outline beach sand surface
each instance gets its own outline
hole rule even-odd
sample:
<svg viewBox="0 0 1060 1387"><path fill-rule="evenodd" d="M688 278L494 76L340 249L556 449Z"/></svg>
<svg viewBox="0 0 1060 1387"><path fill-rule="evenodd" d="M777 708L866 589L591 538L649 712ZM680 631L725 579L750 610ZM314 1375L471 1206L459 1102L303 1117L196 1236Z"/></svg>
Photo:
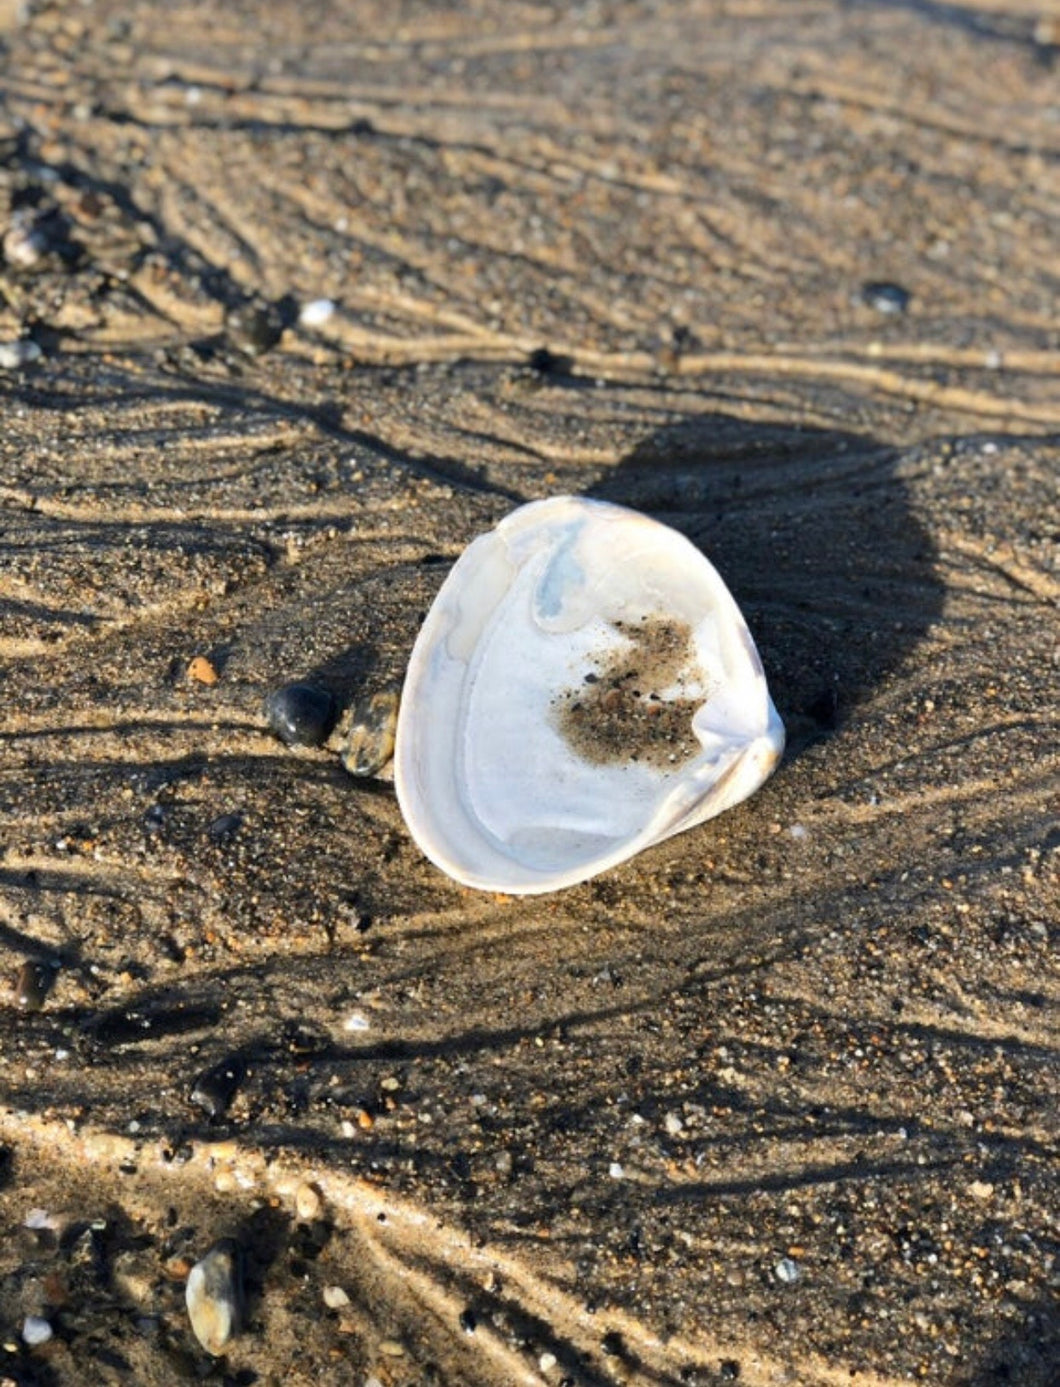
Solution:
<svg viewBox="0 0 1060 1387"><path fill-rule="evenodd" d="M704 0L640 3L98 3L0 5L0 661L0 1383L28 1387L216 1381L243 1387L777 1384L1049 1387L1056 1366L1060 701L1059 24L1044 3ZM689 536L714 561L748 618L790 739L784 764L748 803L580 887L517 901L457 887L409 839L389 783L350 777L334 749L292 750L269 733L261 706L277 685L308 679L350 704L398 686L421 619L463 546L523 501L569 492L645 510ZM243 1329L215 1361L196 1344L183 1305L189 1268L224 1237L243 1252Z"/></svg>

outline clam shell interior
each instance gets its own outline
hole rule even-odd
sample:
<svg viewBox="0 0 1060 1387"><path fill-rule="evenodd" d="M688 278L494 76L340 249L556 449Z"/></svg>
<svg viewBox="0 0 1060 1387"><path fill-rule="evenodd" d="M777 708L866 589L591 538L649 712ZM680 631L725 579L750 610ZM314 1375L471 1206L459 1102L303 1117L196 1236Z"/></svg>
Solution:
<svg viewBox="0 0 1060 1387"><path fill-rule="evenodd" d="M666 837L696 825L750 795L769 775L782 753L784 736L752 637L735 602L712 565L685 537L648 517L608 503L560 496L522 506L467 548L447 577L418 635L407 672L396 733L395 784L407 826L424 853L453 879L473 887L514 894L547 892L585 880Z"/></svg>

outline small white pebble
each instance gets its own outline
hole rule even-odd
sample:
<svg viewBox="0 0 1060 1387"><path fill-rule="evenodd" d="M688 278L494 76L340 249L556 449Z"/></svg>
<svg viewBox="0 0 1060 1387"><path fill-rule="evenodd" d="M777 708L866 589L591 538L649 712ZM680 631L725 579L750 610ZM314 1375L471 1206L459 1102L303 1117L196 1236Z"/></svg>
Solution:
<svg viewBox="0 0 1060 1387"><path fill-rule="evenodd" d="M324 324L332 317L336 309L335 301L325 298L321 298L304 304L299 313L299 321L302 326L309 327L316 327Z"/></svg>
<svg viewBox="0 0 1060 1387"><path fill-rule="evenodd" d="M625 1175L623 1167L618 1161L613 1161L609 1167L609 1174L612 1179L619 1180L623 1179Z"/></svg>
<svg viewBox="0 0 1060 1387"><path fill-rule="evenodd" d="M370 1024L368 1020L362 1012L353 1012L343 1021L343 1029L347 1032L357 1032L366 1031L370 1028Z"/></svg>
<svg viewBox="0 0 1060 1387"><path fill-rule="evenodd" d="M42 356L42 351L39 345L30 339L19 340L0 343L0 369L9 370L15 370L37 361Z"/></svg>
<svg viewBox="0 0 1060 1387"><path fill-rule="evenodd" d="M539 1367L541 1371L546 1373L552 1370L557 1364L557 1359L555 1355L550 1352L544 1352L539 1359Z"/></svg>
<svg viewBox="0 0 1060 1387"><path fill-rule="evenodd" d="M350 1304L350 1299L346 1291L340 1285L326 1285L323 1291L323 1299L326 1306L331 1309L340 1309Z"/></svg>
<svg viewBox="0 0 1060 1387"><path fill-rule="evenodd" d="M792 839L799 840L805 839L808 835L808 831L806 827L798 822L789 827L789 834Z"/></svg>
<svg viewBox="0 0 1060 1387"><path fill-rule="evenodd" d="M340 1128L342 1135L347 1138L353 1138L357 1133L357 1129L354 1123L348 1119L343 1119L341 1123Z"/></svg>
<svg viewBox="0 0 1060 1387"><path fill-rule="evenodd" d="M794 1284L801 1277L801 1271L797 1263L789 1258L782 1258L774 1268L774 1276L784 1284Z"/></svg>
<svg viewBox="0 0 1060 1387"><path fill-rule="evenodd" d="M990 370L998 370L1002 365L1003 361L1002 354L996 350L990 350L985 354L984 363L985 367Z"/></svg>
<svg viewBox="0 0 1060 1387"><path fill-rule="evenodd" d="M667 1134L673 1137L677 1136L684 1130L684 1124L675 1112L668 1112L664 1118L664 1128Z"/></svg>
<svg viewBox="0 0 1060 1387"><path fill-rule="evenodd" d="M31 1315L24 1319L21 1333L24 1342L32 1348L47 1342L51 1339L53 1332L51 1325L47 1320L41 1317Z"/></svg>
<svg viewBox="0 0 1060 1387"><path fill-rule="evenodd" d="M991 1183L977 1180L970 1183L968 1190L972 1197L981 1200L986 1200L992 1197L994 1190L994 1185Z"/></svg>
<svg viewBox="0 0 1060 1387"><path fill-rule="evenodd" d="M306 1182L298 1187L295 1197L295 1207L298 1218L304 1222L310 1222L319 1218L323 1207L323 1201L319 1191L313 1184Z"/></svg>

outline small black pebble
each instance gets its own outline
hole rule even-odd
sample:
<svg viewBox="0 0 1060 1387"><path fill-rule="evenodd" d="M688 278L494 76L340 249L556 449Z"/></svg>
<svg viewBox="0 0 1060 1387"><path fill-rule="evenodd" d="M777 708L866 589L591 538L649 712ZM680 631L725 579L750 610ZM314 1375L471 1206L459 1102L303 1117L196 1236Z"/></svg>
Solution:
<svg viewBox="0 0 1060 1387"><path fill-rule="evenodd" d="M55 969L45 963L35 960L27 960L20 969L16 985L16 997L18 1006L27 1011L36 1012L41 1010L54 981Z"/></svg>
<svg viewBox="0 0 1060 1387"><path fill-rule="evenodd" d="M864 303L882 314L897 314L904 313L908 307L911 297L910 292L898 284L887 282L866 282L861 289L861 296Z"/></svg>
<svg viewBox="0 0 1060 1387"><path fill-rule="evenodd" d="M224 843L230 841L242 824L242 815L236 811L222 815L211 823L208 830L208 835L211 841L217 843Z"/></svg>
<svg viewBox="0 0 1060 1387"><path fill-rule="evenodd" d="M477 1327L477 1320L475 1315L471 1308L466 1308L460 1313L459 1322L461 1328L466 1334L470 1334L474 1333Z"/></svg>
<svg viewBox="0 0 1060 1387"><path fill-rule="evenodd" d="M226 333L232 344L248 355L257 356L266 353L279 342L284 330L283 317L277 306L269 303L250 301L228 312L225 322Z"/></svg>
<svg viewBox="0 0 1060 1387"><path fill-rule="evenodd" d="M731 1359L723 1359L720 1364L720 1376L723 1381L735 1381L739 1379L741 1370L739 1361Z"/></svg>
<svg viewBox="0 0 1060 1387"><path fill-rule="evenodd" d="M294 684L278 689L269 695L265 703L265 712L271 730L287 745L319 746L325 741L334 723L335 707L332 695L325 690L308 684Z"/></svg>
<svg viewBox="0 0 1060 1387"><path fill-rule="evenodd" d="M531 368L543 375L550 374L562 369L565 364L564 358L555 354L546 347L541 347L534 350L529 354L528 363Z"/></svg>
<svg viewBox="0 0 1060 1387"><path fill-rule="evenodd" d="M189 1097L191 1102L203 1109L212 1120L223 1117L245 1076L245 1065L240 1057L232 1056L200 1074L193 1082Z"/></svg>

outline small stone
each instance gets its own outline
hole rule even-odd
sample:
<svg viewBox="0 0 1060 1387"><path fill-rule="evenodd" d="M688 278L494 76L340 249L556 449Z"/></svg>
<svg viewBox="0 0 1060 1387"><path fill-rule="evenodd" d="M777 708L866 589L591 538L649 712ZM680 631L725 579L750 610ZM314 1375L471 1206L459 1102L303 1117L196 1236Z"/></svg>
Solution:
<svg viewBox="0 0 1060 1387"><path fill-rule="evenodd" d="M510 1151L503 1149L496 1152L494 1159L494 1166L497 1174L503 1178L507 1178L511 1176L513 1168L513 1159Z"/></svg>
<svg viewBox="0 0 1060 1387"><path fill-rule="evenodd" d="M986 1200L992 1198L994 1191L994 1185L991 1183L977 1180L972 1182L968 1187L969 1192L973 1198L980 1200Z"/></svg>
<svg viewBox="0 0 1060 1387"><path fill-rule="evenodd" d="M320 298L309 302L303 305L299 313L299 322L301 326L311 328L321 326L327 322L334 314L337 306L333 300L325 298Z"/></svg>
<svg viewBox="0 0 1060 1387"><path fill-rule="evenodd" d="M208 686L213 686L218 682L219 676L216 669L209 659L201 655L193 658L187 668L188 678L195 682L201 683Z"/></svg>
<svg viewBox="0 0 1060 1387"><path fill-rule="evenodd" d="M281 339L285 326L282 314L277 306L258 300L250 300L229 311L225 320L226 333L231 343L249 356L260 356L272 349Z"/></svg>
<svg viewBox="0 0 1060 1387"><path fill-rule="evenodd" d="M350 774L361 777L376 776L390 760L394 749L399 700L398 691L390 689L377 693L356 704L351 712L350 727L346 747L342 754L343 764Z"/></svg>
<svg viewBox="0 0 1060 1387"><path fill-rule="evenodd" d="M214 1246L189 1272L186 1287L186 1304L193 1332L206 1352L215 1357L222 1355L232 1338L240 1331L243 1307L242 1264L241 1250L235 1240L225 1239Z"/></svg>
<svg viewBox="0 0 1060 1387"><path fill-rule="evenodd" d="M569 373L573 368L573 362L571 357L559 353L555 353L546 346L542 346L530 351L526 362L532 371L542 376Z"/></svg>
<svg viewBox="0 0 1060 1387"><path fill-rule="evenodd" d="M684 1125L680 1117L675 1112L668 1112L664 1118L663 1125L666 1132L670 1137L675 1137L681 1134L684 1129Z"/></svg>
<svg viewBox="0 0 1060 1387"><path fill-rule="evenodd" d="M36 269L50 252L51 242L45 226L34 218L16 213L13 223L3 237L2 248L4 261L14 269L26 271Z"/></svg>
<svg viewBox="0 0 1060 1387"><path fill-rule="evenodd" d="M245 1064L239 1056L231 1056L218 1064L200 1073L193 1082L189 1097L190 1101L204 1110L212 1121L224 1116L245 1076Z"/></svg>
<svg viewBox="0 0 1060 1387"><path fill-rule="evenodd" d="M304 1222L311 1222L319 1218L323 1208L323 1199L317 1187L309 1182L304 1182L298 1187L295 1197L295 1207L298 1218Z"/></svg>
<svg viewBox="0 0 1060 1387"><path fill-rule="evenodd" d="M550 1352L543 1352L538 1360L540 1369L543 1373L547 1373L556 1367L558 1361L556 1356Z"/></svg>
<svg viewBox="0 0 1060 1387"><path fill-rule="evenodd" d="M346 1291L340 1285L326 1285L323 1290L323 1299L325 1304L329 1309L338 1310L344 1308L350 1304L350 1299Z"/></svg>
<svg viewBox="0 0 1060 1387"><path fill-rule="evenodd" d="M16 999L18 1006L27 1011L38 1012L42 1009L55 977L55 969L39 960L28 960L21 966L16 984Z"/></svg>
<svg viewBox="0 0 1060 1387"><path fill-rule="evenodd" d="M380 1353L387 1357L398 1358L405 1356L405 1350L402 1344L394 1340L387 1339L381 1341L378 1346Z"/></svg>
<svg viewBox="0 0 1060 1387"><path fill-rule="evenodd" d="M222 844L230 842L243 824L243 815L238 812L229 812L212 821L207 830L207 835L212 842Z"/></svg>
<svg viewBox="0 0 1060 1387"><path fill-rule="evenodd" d="M7 370L17 370L40 359L42 355L42 350L38 343L26 338L0 343L0 369Z"/></svg>
<svg viewBox="0 0 1060 1387"><path fill-rule="evenodd" d="M801 1270L796 1262L789 1258L781 1258L774 1267L774 1274L777 1280L784 1284L793 1284L799 1280L801 1275Z"/></svg>
<svg viewBox="0 0 1060 1387"><path fill-rule="evenodd" d="M861 298L866 305L883 314L900 314L907 310L911 297L910 292L903 287L893 282L866 282L861 289Z"/></svg>
<svg viewBox="0 0 1060 1387"><path fill-rule="evenodd" d="M625 1175L624 1169L619 1161L612 1161L609 1167L609 1174L612 1179L619 1180L623 1179Z"/></svg>
<svg viewBox="0 0 1060 1387"><path fill-rule="evenodd" d="M23 1340L29 1347L36 1347L49 1341L53 1335L53 1331L49 1322L42 1317L30 1315L24 1319L21 1334Z"/></svg>
<svg viewBox="0 0 1060 1387"><path fill-rule="evenodd" d="M265 713L271 730L287 745L320 746L326 739L334 722L335 712L334 700L328 691L309 684L292 684L276 690L266 698Z"/></svg>

